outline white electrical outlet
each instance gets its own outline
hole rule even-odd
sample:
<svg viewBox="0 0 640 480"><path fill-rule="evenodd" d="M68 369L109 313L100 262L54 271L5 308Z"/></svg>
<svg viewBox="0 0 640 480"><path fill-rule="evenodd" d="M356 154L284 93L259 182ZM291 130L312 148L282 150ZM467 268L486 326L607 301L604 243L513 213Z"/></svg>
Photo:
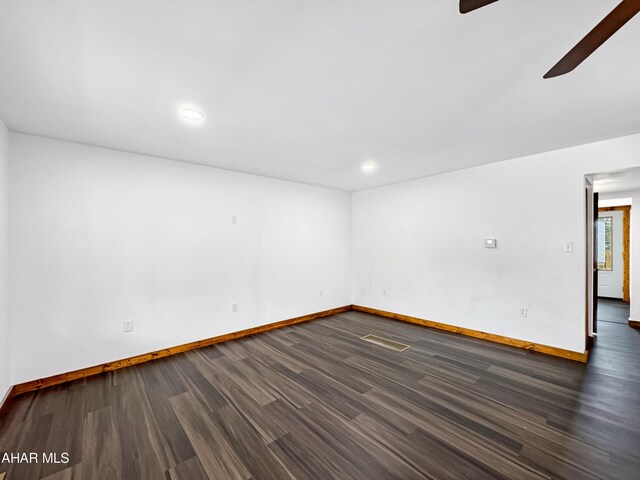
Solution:
<svg viewBox="0 0 640 480"><path fill-rule="evenodd" d="M563 246L563 249L564 253L573 253L574 248L573 246L573 242L565 242Z"/></svg>
<svg viewBox="0 0 640 480"><path fill-rule="evenodd" d="M319 295L322 296L324 295L324 293L323 289L320 289Z"/></svg>
<svg viewBox="0 0 640 480"><path fill-rule="evenodd" d="M232 303L231 308L232 312L234 312L238 311L238 303Z"/></svg>
<svg viewBox="0 0 640 480"><path fill-rule="evenodd" d="M237 216L235 215L234 214L231 218L231 223L233 224L237 224Z"/></svg>
<svg viewBox="0 0 640 480"><path fill-rule="evenodd" d="M527 317L528 313L528 309L526 307L522 307L521 309L520 307L520 316L523 317Z"/></svg>
<svg viewBox="0 0 640 480"><path fill-rule="evenodd" d="M123 333L128 333L133 331L133 320L131 319L126 319L128 320L124 320L122 324L123 328Z"/></svg>
<svg viewBox="0 0 640 480"><path fill-rule="evenodd" d="M490 239L484 239L484 247L487 248L497 248L497 239L493 238L488 238Z"/></svg>
<svg viewBox="0 0 640 480"><path fill-rule="evenodd" d="M382 289L382 294L383 296L387 296L387 291L386 289Z"/></svg>

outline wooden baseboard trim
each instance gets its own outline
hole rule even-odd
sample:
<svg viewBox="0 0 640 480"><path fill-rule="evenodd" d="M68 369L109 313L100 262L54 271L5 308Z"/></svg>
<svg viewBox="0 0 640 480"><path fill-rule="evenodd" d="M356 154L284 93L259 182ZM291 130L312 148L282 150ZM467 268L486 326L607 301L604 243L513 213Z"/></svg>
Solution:
<svg viewBox="0 0 640 480"><path fill-rule="evenodd" d="M0 417L6 409L12 398L25 393L84 378L106 372L116 370L219 343L244 337L348 311L354 310L450 332L525 349L537 352L581 362L586 363L588 358L588 352L582 353L562 349L460 327L357 305L349 305L340 307L239 331L131 357L90 367L27 382L15 385L10 389L0 407ZM640 322L629 320L629 325L640 329Z"/></svg>
<svg viewBox="0 0 640 480"><path fill-rule="evenodd" d="M629 319L628 321L628 325L634 328L639 328L640 330L640 321Z"/></svg>
<svg viewBox="0 0 640 480"><path fill-rule="evenodd" d="M68 382L150 361L223 342L240 338L307 321L332 315L350 310L352 306L345 306L306 315L231 333L160 350L78 370L31 381L15 385L11 390L14 396Z"/></svg>
<svg viewBox="0 0 640 480"><path fill-rule="evenodd" d="M357 305L352 305L353 310L364 312L423 326L498 343L512 346L550 355L581 362L586 363L588 359L588 352L581 353L563 349L534 343L508 337L455 326L438 322L376 309Z"/></svg>

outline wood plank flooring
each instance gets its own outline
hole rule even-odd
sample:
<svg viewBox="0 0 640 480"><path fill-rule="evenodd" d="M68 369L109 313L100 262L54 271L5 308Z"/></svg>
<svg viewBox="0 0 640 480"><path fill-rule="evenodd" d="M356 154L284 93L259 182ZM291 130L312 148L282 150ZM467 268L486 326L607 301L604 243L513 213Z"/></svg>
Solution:
<svg viewBox="0 0 640 480"><path fill-rule="evenodd" d="M597 310L598 318L598 322L608 322L619 323L627 325L630 314L630 303L615 299L603 298L598 298L598 305Z"/></svg>
<svg viewBox="0 0 640 480"><path fill-rule="evenodd" d="M0 454L26 452L69 453L68 464L0 464L0 479L6 471L6 480L131 479L275 479L475 479L640 479L640 331L616 323L602 323L591 362L587 365L360 313L346 313L190 352L18 397L0 423ZM400 353L359 340L370 333L411 346Z"/></svg>

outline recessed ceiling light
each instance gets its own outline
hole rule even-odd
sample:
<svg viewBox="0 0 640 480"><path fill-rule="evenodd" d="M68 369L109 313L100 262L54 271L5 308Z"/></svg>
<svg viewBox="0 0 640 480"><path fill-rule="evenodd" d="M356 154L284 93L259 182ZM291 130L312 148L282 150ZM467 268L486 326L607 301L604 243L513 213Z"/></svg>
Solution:
<svg viewBox="0 0 640 480"><path fill-rule="evenodd" d="M185 108L180 111L180 115L183 119L188 121L192 123L199 123L203 122L205 118L205 114L198 110L190 108Z"/></svg>
<svg viewBox="0 0 640 480"><path fill-rule="evenodd" d="M370 174L375 172L378 168L378 166L376 162L372 160L367 160L362 164L361 169L365 174Z"/></svg>

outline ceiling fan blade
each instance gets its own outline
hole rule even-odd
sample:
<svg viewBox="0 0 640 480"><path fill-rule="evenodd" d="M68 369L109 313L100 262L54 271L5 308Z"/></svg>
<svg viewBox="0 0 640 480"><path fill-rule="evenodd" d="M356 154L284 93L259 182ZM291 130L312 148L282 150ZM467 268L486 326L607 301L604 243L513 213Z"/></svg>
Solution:
<svg viewBox="0 0 640 480"><path fill-rule="evenodd" d="M460 12L464 14L480 8L495 2L499 0L460 0L459 8Z"/></svg>
<svg viewBox="0 0 640 480"><path fill-rule="evenodd" d="M573 70L614 34L635 15L640 11L640 0L624 0L616 7L592 30L555 65L545 74L543 78L547 79L565 74Z"/></svg>

